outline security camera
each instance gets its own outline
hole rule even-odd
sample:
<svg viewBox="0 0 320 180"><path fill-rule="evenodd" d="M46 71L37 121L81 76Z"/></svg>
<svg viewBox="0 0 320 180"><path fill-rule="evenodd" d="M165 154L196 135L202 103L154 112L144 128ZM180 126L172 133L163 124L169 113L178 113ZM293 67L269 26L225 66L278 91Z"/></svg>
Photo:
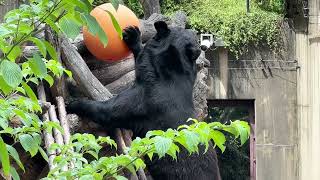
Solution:
<svg viewBox="0 0 320 180"><path fill-rule="evenodd" d="M214 42L213 37L213 35L211 34L201 34L200 37L200 48L204 51L205 51L212 46Z"/></svg>

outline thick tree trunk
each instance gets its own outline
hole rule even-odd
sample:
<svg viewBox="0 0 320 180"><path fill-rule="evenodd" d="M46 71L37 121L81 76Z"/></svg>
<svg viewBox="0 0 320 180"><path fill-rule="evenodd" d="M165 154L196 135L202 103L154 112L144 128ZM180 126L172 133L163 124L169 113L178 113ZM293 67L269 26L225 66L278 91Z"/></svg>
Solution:
<svg viewBox="0 0 320 180"><path fill-rule="evenodd" d="M160 14L161 13L160 10L160 5L159 0L139 0L143 8L144 14L144 19L145 19L149 18L152 14L156 13Z"/></svg>
<svg viewBox="0 0 320 180"><path fill-rule="evenodd" d="M44 34L45 34L45 39L52 44L56 51L58 56L58 60L62 65L61 54L61 40L55 32L48 26L46 26ZM68 96L68 92L66 86L66 80L65 76L62 76L62 77L54 79L54 86L50 87L51 91L53 97L61 96L64 98L66 98Z"/></svg>
<svg viewBox="0 0 320 180"><path fill-rule="evenodd" d="M201 119L206 118L208 113L207 110L208 109L207 104L207 95L209 88L206 83L206 81L208 77L208 67L210 64L210 63L205 57L205 52L202 52L200 56L197 60L197 67L198 71L197 76L195 83L193 92L193 96L195 107L196 113L196 117L201 120Z"/></svg>

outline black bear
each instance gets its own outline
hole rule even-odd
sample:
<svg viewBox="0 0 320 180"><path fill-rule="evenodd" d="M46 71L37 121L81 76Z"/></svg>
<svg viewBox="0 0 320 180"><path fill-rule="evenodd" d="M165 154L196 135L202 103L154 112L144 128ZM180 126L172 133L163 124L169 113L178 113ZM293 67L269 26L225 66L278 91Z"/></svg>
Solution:
<svg viewBox="0 0 320 180"><path fill-rule="evenodd" d="M134 135L140 137L144 137L147 131L159 129L166 130L169 128L176 128L180 125L185 124L187 119L194 116L193 92L193 88L197 72L196 67L196 61L201 52L195 35L192 31L177 27L169 27L164 21L159 21L154 24L157 33L153 38L148 41L143 48L140 37L140 30L136 27L130 27L125 30L123 36L125 41L129 48L134 53L136 80L133 86L107 101L103 102L83 100L73 102L68 105L68 111L90 119L107 128L122 128L131 129ZM169 157L151 161L147 161L148 169L154 180L213 180L220 179L219 174L216 156L213 148L208 148L210 149L206 154L194 155L190 156L186 150L181 150L176 161Z"/></svg>

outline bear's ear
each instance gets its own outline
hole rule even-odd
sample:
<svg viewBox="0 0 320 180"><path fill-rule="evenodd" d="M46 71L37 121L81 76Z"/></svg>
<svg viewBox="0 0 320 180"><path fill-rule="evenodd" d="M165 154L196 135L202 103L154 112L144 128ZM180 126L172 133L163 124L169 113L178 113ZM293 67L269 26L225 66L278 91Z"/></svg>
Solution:
<svg viewBox="0 0 320 180"><path fill-rule="evenodd" d="M166 22L162 21L158 21L154 23L154 26L156 30L158 35L165 35L170 32L170 28L169 30L167 23L166 25Z"/></svg>

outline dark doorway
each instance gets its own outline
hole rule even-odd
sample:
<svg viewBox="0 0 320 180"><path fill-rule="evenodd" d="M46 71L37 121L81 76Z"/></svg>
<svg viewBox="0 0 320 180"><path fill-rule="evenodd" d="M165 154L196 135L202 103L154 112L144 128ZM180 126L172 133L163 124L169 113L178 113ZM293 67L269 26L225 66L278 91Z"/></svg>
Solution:
<svg viewBox="0 0 320 180"><path fill-rule="evenodd" d="M217 150L218 157L219 161L219 166L222 180L256 180L255 142L255 121L254 100L208 100L208 116L207 121L211 122L216 121L223 123L228 123L235 120L243 120L249 122L250 126L251 126L250 141L247 141L244 145L240 147L239 141L234 140L229 134L225 134L227 139L225 152L223 153L219 150Z"/></svg>

